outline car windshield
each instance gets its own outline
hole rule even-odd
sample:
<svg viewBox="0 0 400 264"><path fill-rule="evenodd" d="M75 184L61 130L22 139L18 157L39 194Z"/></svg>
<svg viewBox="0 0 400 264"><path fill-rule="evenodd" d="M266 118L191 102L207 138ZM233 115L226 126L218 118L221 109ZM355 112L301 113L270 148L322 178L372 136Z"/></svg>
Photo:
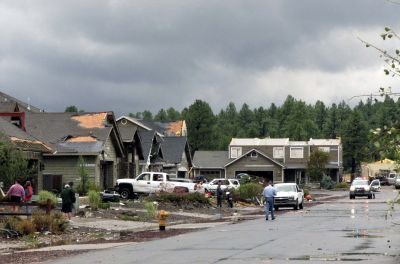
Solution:
<svg viewBox="0 0 400 264"><path fill-rule="evenodd" d="M354 180L352 184L354 186L368 185L368 181L366 180Z"/></svg>
<svg viewBox="0 0 400 264"><path fill-rule="evenodd" d="M280 192L296 192L296 189L294 185L277 185L275 186L277 191Z"/></svg>

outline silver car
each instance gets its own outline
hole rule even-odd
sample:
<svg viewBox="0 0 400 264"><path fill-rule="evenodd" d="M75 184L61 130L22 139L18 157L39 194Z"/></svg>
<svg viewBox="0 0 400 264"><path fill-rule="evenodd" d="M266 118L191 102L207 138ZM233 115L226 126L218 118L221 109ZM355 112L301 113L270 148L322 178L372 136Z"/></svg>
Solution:
<svg viewBox="0 0 400 264"><path fill-rule="evenodd" d="M371 191L375 192L379 192L381 188L381 185L379 179L374 179L376 180L372 180L370 184L370 187Z"/></svg>
<svg viewBox="0 0 400 264"><path fill-rule="evenodd" d="M395 182L394 184L396 189L400 189L400 175L398 175L397 177L396 175Z"/></svg>

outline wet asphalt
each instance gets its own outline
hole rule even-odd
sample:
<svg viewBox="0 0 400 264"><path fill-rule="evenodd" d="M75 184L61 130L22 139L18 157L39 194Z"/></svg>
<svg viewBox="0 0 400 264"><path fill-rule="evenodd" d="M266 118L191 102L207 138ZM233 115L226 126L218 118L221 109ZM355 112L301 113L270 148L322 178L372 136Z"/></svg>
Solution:
<svg viewBox="0 0 400 264"><path fill-rule="evenodd" d="M394 212L390 211L387 201L394 198L398 192L392 187L385 187L376 195L376 199L358 198L350 200L346 192L342 192L343 198L323 202L314 206L307 206L302 210L281 209L277 215L277 219L273 221L267 221L263 218L231 224L222 225L202 231L195 232L164 239L110 249L91 252L66 259L60 259L51 263L149 263L299 263L400 263L400 206L396 204Z"/></svg>

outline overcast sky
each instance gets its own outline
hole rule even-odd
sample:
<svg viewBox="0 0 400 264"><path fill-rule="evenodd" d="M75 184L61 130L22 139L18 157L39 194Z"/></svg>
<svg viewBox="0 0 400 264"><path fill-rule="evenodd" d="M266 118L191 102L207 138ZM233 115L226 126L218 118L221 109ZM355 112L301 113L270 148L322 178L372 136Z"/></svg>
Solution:
<svg viewBox="0 0 400 264"><path fill-rule="evenodd" d="M1 0L0 5L0 90L47 111L63 111L69 104L88 111L114 110L119 115L146 110L156 113L160 108L173 107L180 111L198 99L207 101L216 113L233 101L239 110L243 103L248 103L252 108L261 106L268 107L272 102L280 106L289 95L313 104L319 99L328 105L334 102L346 101L354 95L376 93L381 86L392 86L398 91L400 80L383 75L383 64L375 50L365 48L357 38L361 37L379 45L384 45L378 36L386 25L400 30L400 6L384 0L316 0L274 1L270 0L250 1L219 0L179 1L124 0L104 1L99 0L31 1Z"/></svg>

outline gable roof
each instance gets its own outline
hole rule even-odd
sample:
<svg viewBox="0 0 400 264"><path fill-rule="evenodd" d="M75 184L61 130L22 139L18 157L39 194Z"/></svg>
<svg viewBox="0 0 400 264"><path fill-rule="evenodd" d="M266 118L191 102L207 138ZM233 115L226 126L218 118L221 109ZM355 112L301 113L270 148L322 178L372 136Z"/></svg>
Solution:
<svg viewBox="0 0 400 264"><path fill-rule="evenodd" d="M184 120L170 121L154 121L140 120L140 122L148 127L150 127L154 130L161 134L161 135L171 137L182 136L186 136L186 123Z"/></svg>
<svg viewBox="0 0 400 264"><path fill-rule="evenodd" d="M182 162L182 154L185 152L190 165L192 163L191 159L190 152L186 137L164 137L162 141L161 142L161 147L164 161L171 163L178 164Z"/></svg>
<svg viewBox="0 0 400 264"><path fill-rule="evenodd" d="M51 148L44 143L38 140L8 121L0 117L0 132L2 135L0 136L1 140L5 140L14 144L18 148L23 150L43 152L48 153L52 152Z"/></svg>
<svg viewBox="0 0 400 264"><path fill-rule="evenodd" d="M124 119L132 123L145 130L152 130L156 131L159 136L168 136L172 137L177 136L186 136L186 123L184 120L170 121L164 121L160 122L156 121L140 120L132 117L126 116L122 116L116 120L119 122L123 120Z"/></svg>
<svg viewBox="0 0 400 264"><path fill-rule="evenodd" d="M150 157L149 156L151 153L153 145L153 141L155 140L156 132L152 130L147 130L139 129L138 133L139 135L140 140L143 153L143 157L145 161L146 160Z"/></svg>
<svg viewBox="0 0 400 264"><path fill-rule="evenodd" d="M0 101L0 112L15 112L19 111L19 108L17 103L16 102L6 101L7 102Z"/></svg>
<svg viewBox="0 0 400 264"><path fill-rule="evenodd" d="M41 112L41 110L40 109L22 101L15 98L11 96L0 91L0 105L3 103L10 103L10 102L15 104L16 103L18 104L20 111L26 111L37 112Z"/></svg>
<svg viewBox="0 0 400 264"><path fill-rule="evenodd" d="M226 167L232 164L245 157L249 154L254 151L256 152L267 159L274 163L283 168L285 167L285 165L271 158L267 155L260 151L256 149L252 149L250 150L239 157L226 164L225 167Z"/></svg>
<svg viewBox="0 0 400 264"><path fill-rule="evenodd" d="M229 162L228 151L197 151L194 153L193 162L193 166L196 168L224 169L225 165Z"/></svg>
<svg viewBox="0 0 400 264"><path fill-rule="evenodd" d="M134 140L135 134L137 133L138 129L137 127L129 127L121 125L118 123L117 123L122 139L125 142L133 142Z"/></svg>
<svg viewBox="0 0 400 264"><path fill-rule="evenodd" d="M147 126L142 122L140 121L142 120L138 120L138 119L127 116L122 116L117 119L117 122L122 120L123 119L124 119L130 122L135 124L143 129L148 131L152 130L152 128L148 126Z"/></svg>
<svg viewBox="0 0 400 264"><path fill-rule="evenodd" d="M26 121L26 129L28 133L41 140L49 144L57 153L84 154L96 154L102 151L107 140L110 136L116 148L117 153L123 156L122 143L119 138L119 133L116 127L112 112L80 113L37 113L27 112Z"/></svg>

